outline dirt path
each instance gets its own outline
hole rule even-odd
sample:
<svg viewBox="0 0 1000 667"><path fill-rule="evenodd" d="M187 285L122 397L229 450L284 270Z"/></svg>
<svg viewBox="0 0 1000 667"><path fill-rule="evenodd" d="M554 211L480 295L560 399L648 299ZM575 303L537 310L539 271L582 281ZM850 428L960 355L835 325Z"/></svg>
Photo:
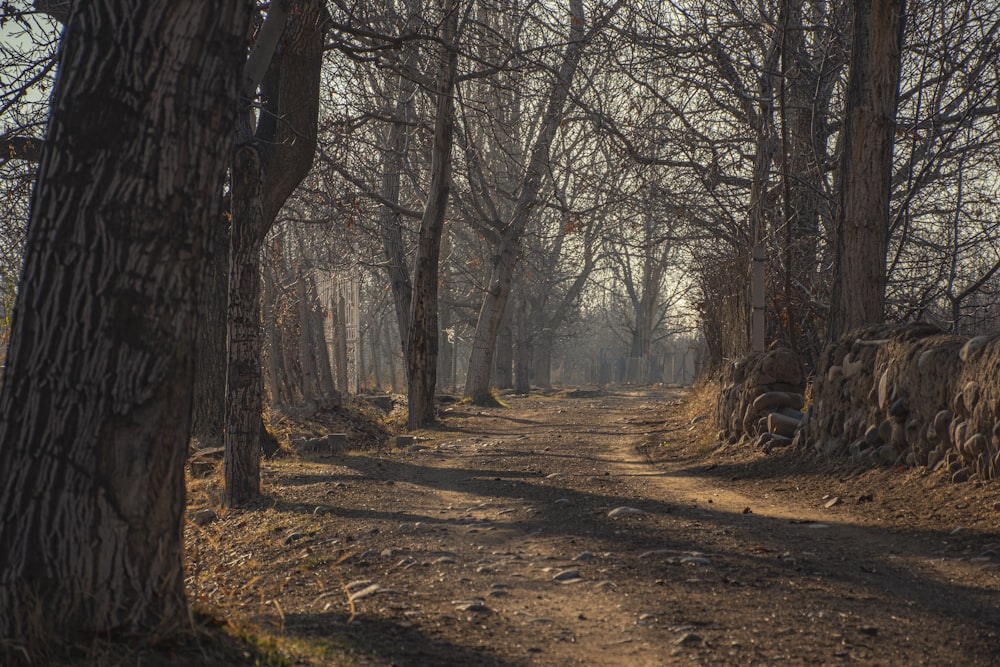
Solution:
<svg viewBox="0 0 1000 667"><path fill-rule="evenodd" d="M662 390L647 395L622 393L585 398L511 398L509 410L456 406L446 411L443 427L409 450L371 455L351 454L326 462L279 462L266 470L274 503L270 510L224 517L191 539L205 563L192 565L191 588L204 599L237 609L284 638L281 645L307 664L340 664L345 651L357 665L720 665L779 664L987 665L1000 663L999 535L987 529L905 528L884 520L851 497L826 509L820 498L805 502L825 480L790 476L746 475L753 467L708 456L670 414L672 393ZM671 448L660 448L660 437L671 437Z"/></svg>

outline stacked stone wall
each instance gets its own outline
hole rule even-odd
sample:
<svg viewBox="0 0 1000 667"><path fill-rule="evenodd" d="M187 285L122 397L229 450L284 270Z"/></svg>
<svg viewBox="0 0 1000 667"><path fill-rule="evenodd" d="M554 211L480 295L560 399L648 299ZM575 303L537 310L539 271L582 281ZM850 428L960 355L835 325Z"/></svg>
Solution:
<svg viewBox="0 0 1000 667"><path fill-rule="evenodd" d="M812 387L811 400L794 440L798 448L828 456L849 456L875 464L921 466L937 470L946 468L956 482L971 478L990 479L1000 476L1000 340L996 336L970 338L944 334L929 325L881 325L855 330L824 351Z"/></svg>
<svg viewBox="0 0 1000 667"><path fill-rule="evenodd" d="M720 397L716 409L716 423L719 430L719 439L730 444L749 443L766 450L791 444L793 436L803 417L805 379L800 359L790 349L776 348L763 353L752 354L726 367L722 373Z"/></svg>

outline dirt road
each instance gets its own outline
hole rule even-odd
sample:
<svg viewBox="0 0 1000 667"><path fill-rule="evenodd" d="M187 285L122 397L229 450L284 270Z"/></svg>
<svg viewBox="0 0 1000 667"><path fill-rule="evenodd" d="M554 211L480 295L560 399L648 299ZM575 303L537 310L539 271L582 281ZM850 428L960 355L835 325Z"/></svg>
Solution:
<svg viewBox="0 0 1000 667"><path fill-rule="evenodd" d="M441 426L409 449L267 465L265 476L273 504L265 510L224 516L188 537L192 561L189 588L194 595L271 629L284 649L304 664L440 665L1000 665L1000 554L995 488L961 489L903 483L888 489L883 477L858 475L846 479L782 467L781 457L751 461L711 453L680 411L674 391L662 390L569 398L510 397L509 408L450 407Z"/></svg>

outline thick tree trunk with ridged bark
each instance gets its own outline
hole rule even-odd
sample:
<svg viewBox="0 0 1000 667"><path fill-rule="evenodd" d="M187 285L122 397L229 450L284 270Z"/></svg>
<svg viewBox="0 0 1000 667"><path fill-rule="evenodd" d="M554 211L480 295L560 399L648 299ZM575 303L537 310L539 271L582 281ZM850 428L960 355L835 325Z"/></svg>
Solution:
<svg viewBox="0 0 1000 667"><path fill-rule="evenodd" d="M901 63L900 59L905 13L903 0L854 0L854 31L839 176L839 199L834 256L834 271L827 341L835 342L844 333L860 326L882 322L886 276L885 265L888 240L892 160Z"/></svg>
<svg viewBox="0 0 1000 667"><path fill-rule="evenodd" d="M65 31L49 129L32 206L26 253L0 405L0 664L44 663L44 647L94 636L164 636L188 622L183 579L184 462L190 427L197 294L208 258L209 228L220 216L223 178L231 141L238 77L250 8L249 2L206 3L183 0L96 0L76 4Z"/></svg>

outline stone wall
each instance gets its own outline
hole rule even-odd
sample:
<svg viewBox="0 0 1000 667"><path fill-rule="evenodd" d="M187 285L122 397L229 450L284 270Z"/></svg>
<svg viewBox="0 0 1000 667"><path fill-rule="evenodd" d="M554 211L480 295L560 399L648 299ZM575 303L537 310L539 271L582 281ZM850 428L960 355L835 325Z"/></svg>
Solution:
<svg viewBox="0 0 1000 667"><path fill-rule="evenodd" d="M996 336L971 338L944 334L930 325L879 325L852 331L823 352L812 388L812 400L795 437L796 447L828 456L845 455L878 464L948 468L956 482L974 477L988 480L1000 475L1000 340Z"/></svg>
<svg viewBox="0 0 1000 667"><path fill-rule="evenodd" d="M773 447L790 445L803 416L805 378L800 360L792 351L785 348L776 348L763 353L752 354L727 366L722 372L720 397L716 407L716 423L719 429L719 439L730 444L749 443L767 450Z"/></svg>

